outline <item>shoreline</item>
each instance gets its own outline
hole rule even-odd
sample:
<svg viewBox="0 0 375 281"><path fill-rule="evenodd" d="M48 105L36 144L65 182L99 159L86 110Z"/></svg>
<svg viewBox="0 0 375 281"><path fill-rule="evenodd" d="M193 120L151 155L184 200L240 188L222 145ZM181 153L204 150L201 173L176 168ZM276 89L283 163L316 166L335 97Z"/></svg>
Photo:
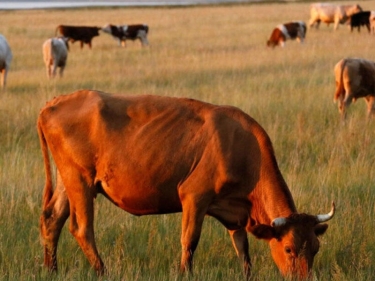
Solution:
<svg viewBox="0 0 375 281"><path fill-rule="evenodd" d="M192 0L180 1L176 0L148 1L142 0L140 1L73 1L13 1L0 1L0 10L17 10L40 9L74 8L97 7L151 7L174 6L208 5L223 4L230 4L247 3L250 1L238 0Z"/></svg>

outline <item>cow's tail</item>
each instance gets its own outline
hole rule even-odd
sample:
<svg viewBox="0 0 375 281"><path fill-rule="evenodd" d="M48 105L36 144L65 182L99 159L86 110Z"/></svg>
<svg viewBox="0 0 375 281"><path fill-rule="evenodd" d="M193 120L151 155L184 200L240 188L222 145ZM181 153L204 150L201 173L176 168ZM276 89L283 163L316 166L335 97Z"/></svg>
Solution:
<svg viewBox="0 0 375 281"><path fill-rule="evenodd" d="M51 165L50 161L48 145L44 135L40 119L38 122L38 133L41 147L43 156L45 172L46 174L46 179L43 194L43 210L45 210L51 199L53 194L53 185L52 180Z"/></svg>
<svg viewBox="0 0 375 281"><path fill-rule="evenodd" d="M344 59L340 61L339 65L336 65L335 70L336 73L336 68L339 67L340 69L339 80L337 80L337 77L335 77L336 81L336 88L334 96L334 102L335 102L339 99L341 95L344 95L343 75L343 74L347 60L345 59Z"/></svg>

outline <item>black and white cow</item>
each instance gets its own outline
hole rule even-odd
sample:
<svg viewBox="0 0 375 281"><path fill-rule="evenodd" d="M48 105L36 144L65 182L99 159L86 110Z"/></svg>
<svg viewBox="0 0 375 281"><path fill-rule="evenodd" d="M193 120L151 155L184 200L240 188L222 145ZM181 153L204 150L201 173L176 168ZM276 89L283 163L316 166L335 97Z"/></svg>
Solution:
<svg viewBox="0 0 375 281"><path fill-rule="evenodd" d="M125 47L125 44L126 40L134 40L132 41L139 39L141 42L142 46L146 46L150 44L149 43L147 37L148 32L149 28L148 25L144 24L126 25L116 25L108 24L102 27L102 31L111 35L116 39L118 40L119 44L120 45L124 47Z"/></svg>
<svg viewBox="0 0 375 281"><path fill-rule="evenodd" d="M267 42L267 46L272 47L279 45L283 47L284 47L286 39L287 40L292 40L296 39L302 44L306 35L306 24L302 21L294 21L296 22L291 22L283 24L281 24L274 28L269 40Z"/></svg>

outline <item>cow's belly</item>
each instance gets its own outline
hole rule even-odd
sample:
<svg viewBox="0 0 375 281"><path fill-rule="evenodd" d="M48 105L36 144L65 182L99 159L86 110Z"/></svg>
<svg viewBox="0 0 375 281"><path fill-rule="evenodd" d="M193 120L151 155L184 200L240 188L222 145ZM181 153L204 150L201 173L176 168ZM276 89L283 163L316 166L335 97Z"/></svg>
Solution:
<svg viewBox="0 0 375 281"><path fill-rule="evenodd" d="M320 20L325 23L333 23L334 21L334 16L330 15L322 14L320 16Z"/></svg>
<svg viewBox="0 0 375 281"><path fill-rule="evenodd" d="M177 187L170 189L167 185L164 189L152 187L135 186L115 185L108 186L105 182L102 182L103 193L116 205L122 209L134 215L164 214L179 212L181 212L182 208L177 191Z"/></svg>

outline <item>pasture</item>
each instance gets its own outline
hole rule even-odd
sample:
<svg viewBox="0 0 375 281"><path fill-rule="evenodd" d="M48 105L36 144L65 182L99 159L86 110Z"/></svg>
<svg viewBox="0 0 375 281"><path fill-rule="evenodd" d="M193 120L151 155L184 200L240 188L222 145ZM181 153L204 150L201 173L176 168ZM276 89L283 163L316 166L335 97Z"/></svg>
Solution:
<svg viewBox="0 0 375 281"><path fill-rule="evenodd" d="M36 121L40 108L53 97L82 89L93 89L134 95L147 94L194 98L212 103L237 106L257 120L270 135L281 171L292 192L298 211L315 214L329 212L332 200L336 201L337 211L321 241L321 248L315 259L314 274L316 280L372 280L375 273L375 186L375 120L366 123L365 102L360 100L350 106L346 123L340 123L337 107L333 102L334 84L333 67L343 57L359 57L375 60L375 36L369 35L365 29L351 34L347 27L341 25L336 32L324 25L318 30L308 29L305 43L301 45L294 41L287 41L285 48L266 49L266 42L275 25L293 20L309 20L309 3L293 3L284 4L263 4L176 8L136 8L10 11L0 11L0 31L7 39L13 51L13 60L9 74L7 90L0 95L0 280L97 280L80 248L65 225L58 249L59 274L51 275L42 267L43 253L39 235L39 220L41 209L41 199L45 176L36 128ZM95 202L95 230L98 249L108 269L108 275L98 280L178 280L177 270L180 258L180 214L155 216L135 217L117 208L100 195ZM128 42L126 48L122 48L106 33L94 38L92 51L85 46L82 51L77 43L71 45L64 77L48 81L42 57L42 43L54 34L57 24L93 25L101 26L107 23L121 24L146 23L150 26L149 36L150 48L140 48L140 42ZM201 239L195 254L194 276L182 280L242 280L242 269L224 227L214 219L207 217L203 226ZM265 242L257 240L249 234L254 280L281 280ZM358 1L364 9L375 10L375 1Z"/></svg>

